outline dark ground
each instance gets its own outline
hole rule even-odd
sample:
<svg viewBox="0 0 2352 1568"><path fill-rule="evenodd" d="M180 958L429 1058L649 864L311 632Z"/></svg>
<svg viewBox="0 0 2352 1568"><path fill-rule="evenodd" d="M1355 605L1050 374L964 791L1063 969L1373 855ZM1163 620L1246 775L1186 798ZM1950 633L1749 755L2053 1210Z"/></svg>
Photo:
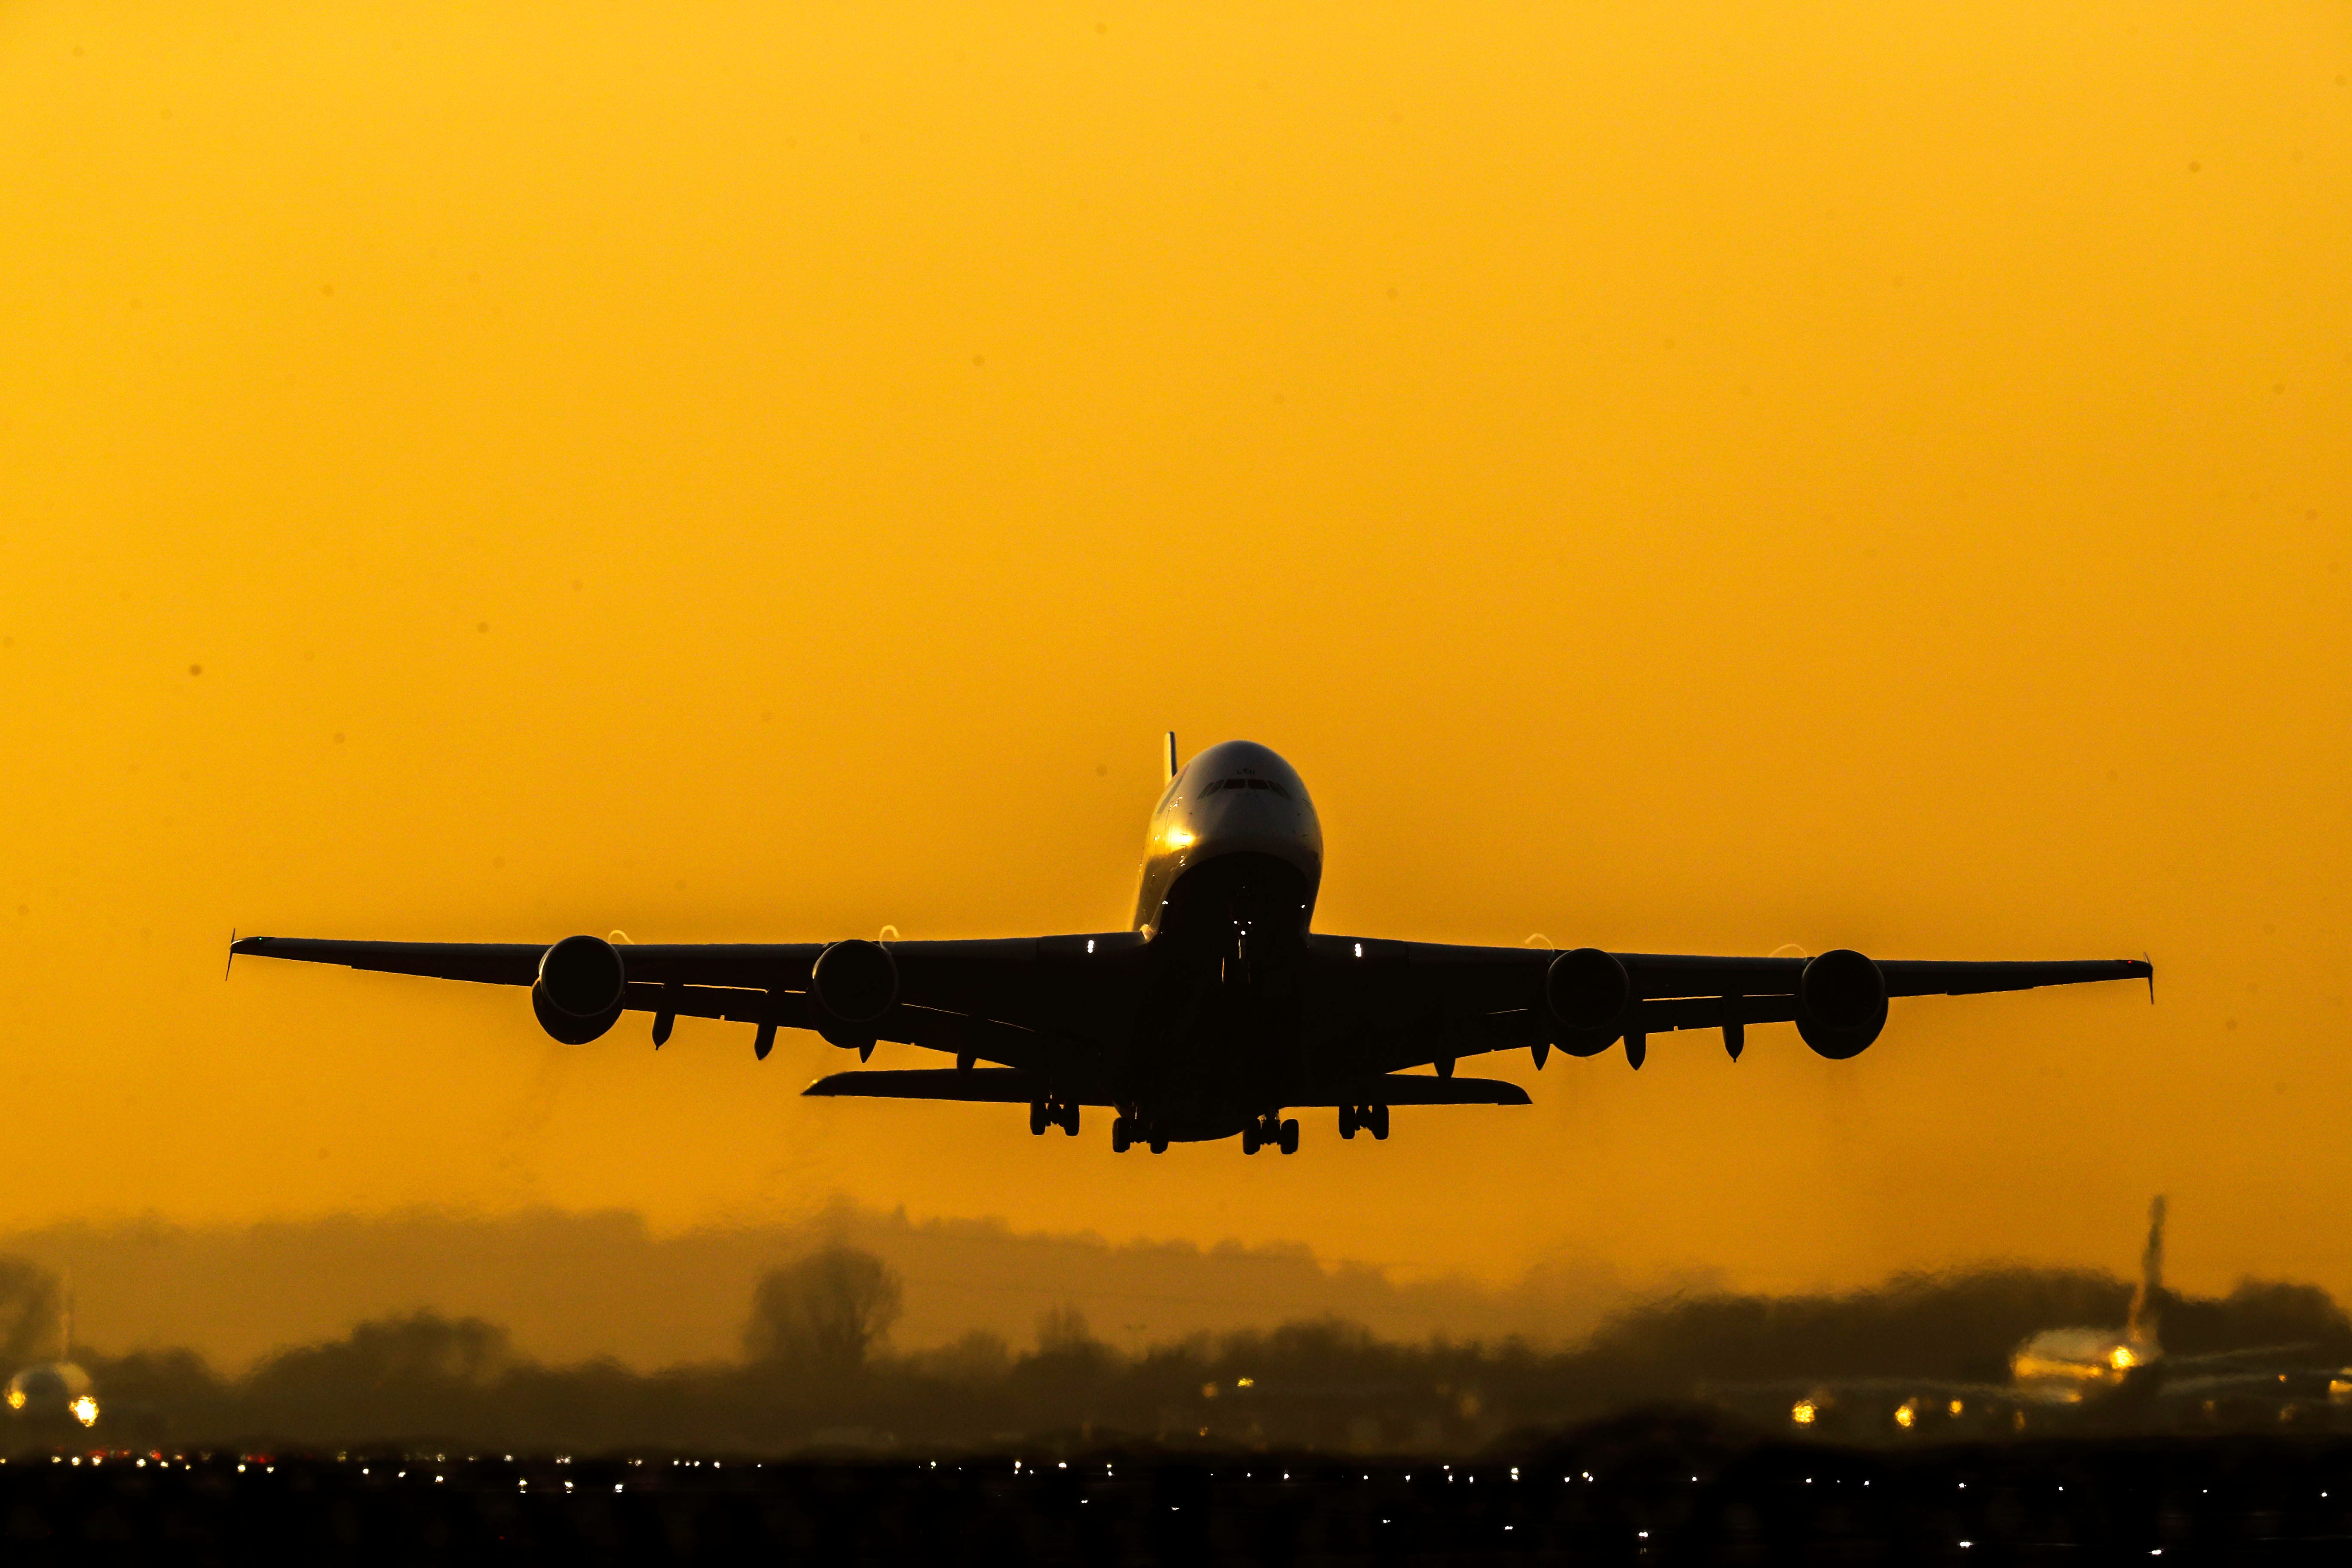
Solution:
<svg viewBox="0 0 2352 1568"><path fill-rule="evenodd" d="M466 1457L448 1449L314 1455L15 1455L0 1469L0 1559L9 1563L656 1563L694 1561L1162 1563L1504 1561L1749 1563L2094 1562L2352 1562L2352 1438L2262 1436L2091 1438L1864 1450L1763 1437L1707 1417L1668 1413L1637 1416L1506 1446L1479 1459L1347 1461L1333 1456L1118 1450L784 1462L676 1457Z"/></svg>

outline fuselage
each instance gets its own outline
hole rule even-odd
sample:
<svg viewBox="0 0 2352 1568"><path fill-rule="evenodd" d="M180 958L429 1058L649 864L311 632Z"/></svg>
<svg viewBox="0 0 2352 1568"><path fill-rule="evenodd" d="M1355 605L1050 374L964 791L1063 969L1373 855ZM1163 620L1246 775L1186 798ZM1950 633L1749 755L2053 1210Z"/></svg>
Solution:
<svg viewBox="0 0 2352 1568"><path fill-rule="evenodd" d="M1252 742L1223 742L1197 754L1169 782L1150 820L1135 918L1136 928L1153 940L1171 931L1184 933L1202 921L1262 923L1266 935L1304 937L1319 885L1323 854L1321 827L1302 779L1276 752ZM1213 884L1223 890L1212 896L1193 890Z"/></svg>
<svg viewBox="0 0 2352 1568"><path fill-rule="evenodd" d="M1320 826L1302 779L1278 754L1262 745L1236 741L1214 745L1193 756L1168 784L1150 821L1134 924L1147 942L1148 994L1123 1075L1154 1126L1176 1140L1223 1138L1283 1099L1283 1089L1302 1075L1300 1016L1307 934L1323 866Z"/></svg>

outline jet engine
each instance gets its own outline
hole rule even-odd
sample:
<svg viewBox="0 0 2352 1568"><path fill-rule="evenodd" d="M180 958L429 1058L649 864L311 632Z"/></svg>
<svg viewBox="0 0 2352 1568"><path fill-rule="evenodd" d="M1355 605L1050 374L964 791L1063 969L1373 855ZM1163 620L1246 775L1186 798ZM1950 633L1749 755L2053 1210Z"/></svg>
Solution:
<svg viewBox="0 0 2352 1568"><path fill-rule="evenodd" d="M1873 961L1853 950L1833 950L1809 960L1800 976L1797 992L1797 1026L1802 1038L1820 1057L1842 1061L1858 1055L1878 1037L1888 1016L1887 992L1883 973Z"/></svg>
<svg viewBox="0 0 2352 1568"><path fill-rule="evenodd" d="M623 1009L625 982L625 964L616 948L604 940L584 934L566 938L551 946L543 955L531 993L533 1010L542 1028L558 1042L574 1045L588 1044L610 1029Z"/></svg>
<svg viewBox="0 0 2352 1568"><path fill-rule="evenodd" d="M1631 980L1622 963L1607 952L1589 947L1560 952L1548 967L1544 985L1545 1002L1555 1026L1553 1044L1568 1054L1580 1058L1594 1056L1608 1048L1621 1035L1633 998Z"/></svg>
<svg viewBox="0 0 2352 1568"><path fill-rule="evenodd" d="M872 1025L898 1000L898 977L895 961L886 947L869 941L851 940L831 943L817 957L811 974L811 993L822 1012L847 1025Z"/></svg>

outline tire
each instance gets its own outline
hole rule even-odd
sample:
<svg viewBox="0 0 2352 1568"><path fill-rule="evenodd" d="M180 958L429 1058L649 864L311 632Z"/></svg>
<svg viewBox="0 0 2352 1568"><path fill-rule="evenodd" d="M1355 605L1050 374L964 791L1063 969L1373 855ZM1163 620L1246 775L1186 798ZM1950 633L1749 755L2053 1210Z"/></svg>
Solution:
<svg viewBox="0 0 2352 1568"><path fill-rule="evenodd" d="M1243 1152L1246 1155L1254 1155L1259 1151L1260 1142L1255 1123L1246 1124L1241 1135Z"/></svg>
<svg viewBox="0 0 2352 1568"><path fill-rule="evenodd" d="M1163 1154L1168 1147L1168 1141L1163 1138L1154 1137L1150 1142L1150 1151L1155 1154Z"/></svg>
<svg viewBox="0 0 2352 1568"><path fill-rule="evenodd" d="M1129 1151L1132 1141L1132 1129L1130 1120L1124 1116L1116 1117L1112 1124L1111 1140L1112 1150L1116 1153L1123 1153Z"/></svg>
<svg viewBox="0 0 2352 1568"><path fill-rule="evenodd" d="M1297 1153L1299 1141L1298 1124L1295 1119L1287 1119L1281 1123L1280 1146L1282 1152L1286 1155Z"/></svg>
<svg viewBox="0 0 2352 1568"><path fill-rule="evenodd" d="M1029 1126L1033 1136L1042 1136L1047 1124L1047 1109L1044 1100L1031 1102Z"/></svg>
<svg viewBox="0 0 2352 1568"><path fill-rule="evenodd" d="M1339 1131L1343 1140L1352 1140L1360 1127L1357 1108L1350 1106L1341 1106L1339 1110Z"/></svg>
<svg viewBox="0 0 2352 1568"><path fill-rule="evenodd" d="M1076 1137L1080 1131L1080 1107L1074 1103L1064 1108L1058 1121L1066 1136Z"/></svg>
<svg viewBox="0 0 2352 1568"><path fill-rule="evenodd" d="M1376 1140L1386 1141L1390 1134L1390 1108L1384 1104L1370 1108L1372 1112L1370 1127Z"/></svg>

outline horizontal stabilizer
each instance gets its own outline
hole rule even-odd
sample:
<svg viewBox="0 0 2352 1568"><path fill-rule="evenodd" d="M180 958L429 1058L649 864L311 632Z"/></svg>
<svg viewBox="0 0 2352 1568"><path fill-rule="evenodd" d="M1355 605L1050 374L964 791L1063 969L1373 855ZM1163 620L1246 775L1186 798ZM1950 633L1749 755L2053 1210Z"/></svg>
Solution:
<svg viewBox="0 0 2352 1568"><path fill-rule="evenodd" d="M1036 1075L1012 1068L933 1068L896 1070L852 1070L829 1075L810 1084L803 1092L804 1096L890 1098L991 1103L1027 1103L1051 1098L1045 1081Z"/></svg>
<svg viewBox="0 0 2352 1568"><path fill-rule="evenodd" d="M821 1077L803 1091L805 1096L887 1098L988 1103L1021 1103L1069 1097L1054 1095L1042 1075L1009 1068L932 1068L892 1070L851 1070ZM1503 1080L1397 1074L1350 1081L1302 1098L1286 1098L1282 1104L1296 1109L1346 1105L1530 1104L1525 1089ZM1090 1095L1082 1098L1085 1104L1104 1103Z"/></svg>
<svg viewBox="0 0 2352 1568"><path fill-rule="evenodd" d="M1465 1104L1526 1105L1531 1103L1525 1089L1505 1080L1394 1074L1350 1082L1311 1100L1287 1102L1296 1106L1349 1105L1461 1105Z"/></svg>

